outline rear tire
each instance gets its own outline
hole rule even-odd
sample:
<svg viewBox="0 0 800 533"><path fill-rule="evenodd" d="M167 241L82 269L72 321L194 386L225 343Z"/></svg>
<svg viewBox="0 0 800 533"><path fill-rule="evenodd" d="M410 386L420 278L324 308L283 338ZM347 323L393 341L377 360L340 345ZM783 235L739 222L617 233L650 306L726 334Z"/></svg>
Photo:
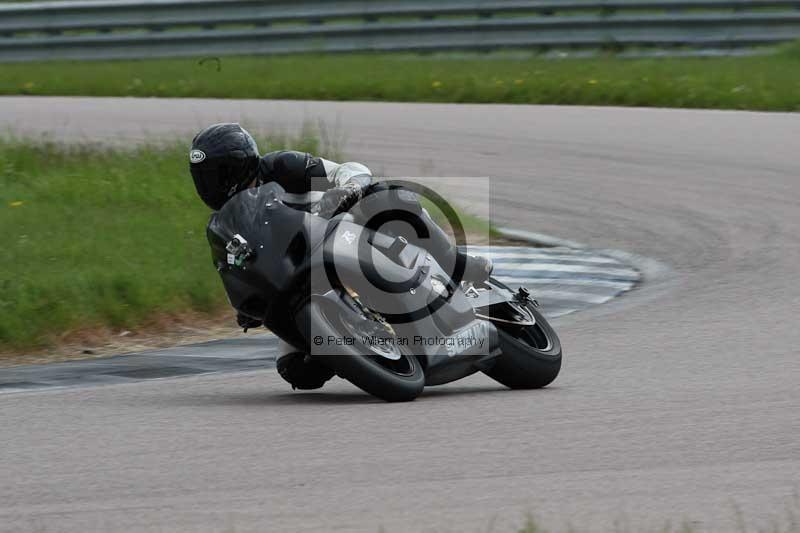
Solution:
<svg viewBox="0 0 800 533"><path fill-rule="evenodd" d="M545 387L555 380L560 371L562 360L562 351L560 341L556 333L536 307L527 303L526 309L532 313L536 321L536 325L524 328L506 329L498 325L499 342L502 354L496 358L494 366L484 372L500 383L512 389L535 389ZM543 339L547 339L547 346L543 346ZM532 343L531 339L539 339ZM539 328L535 332L532 328Z"/></svg>
<svg viewBox="0 0 800 533"><path fill-rule="evenodd" d="M318 355L319 347L312 344L313 339L307 338L310 353L315 353L314 359L335 371L337 375L370 394L389 402L411 401L421 394L425 381L423 369L416 357L403 346L397 346L401 354L401 362L394 370L390 368L391 364L384 364L381 356L373 354L372 350L358 339L351 345L329 345L324 355ZM347 336L344 328L337 317L346 312L333 303L311 301L297 314L297 322L306 337L321 336L325 339L331 337L339 339Z"/></svg>

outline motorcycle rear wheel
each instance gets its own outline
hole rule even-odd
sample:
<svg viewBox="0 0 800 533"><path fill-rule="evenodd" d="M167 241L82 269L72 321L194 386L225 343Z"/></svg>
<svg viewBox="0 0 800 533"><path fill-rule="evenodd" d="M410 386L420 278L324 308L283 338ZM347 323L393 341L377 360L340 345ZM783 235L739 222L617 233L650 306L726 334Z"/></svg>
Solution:
<svg viewBox="0 0 800 533"><path fill-rule="evenodd" d="M411 401L421 394L425 381L423 369L416 357L404 346L398 344L394 347L401 357L395 361L380 355L380 351L364 343L345 322L363 322L363 318L354 311L348 312L333 304L319 301L309 301L297 315L297 321L305 335L313 338L306 339L313 357L322 364L335 371L337 375L370 394L389 402ZM328 342L329 338L339 339L352 338L354 343L340 345ZM325 346L324 355L320 353L320 343L314 341L321 336ZM349 313L353 316L342 316Z"/></svg>

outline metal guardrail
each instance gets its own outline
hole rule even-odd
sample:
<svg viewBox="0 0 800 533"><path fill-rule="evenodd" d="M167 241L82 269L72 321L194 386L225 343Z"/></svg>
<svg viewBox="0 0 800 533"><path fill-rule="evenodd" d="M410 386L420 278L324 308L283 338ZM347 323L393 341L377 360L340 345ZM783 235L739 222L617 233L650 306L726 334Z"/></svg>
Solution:
<svg viewBox="0 0 800 533"><path fill-rule="evenodd" d="M732 48L777 43L800 38L800 0L442 0L430 1L408 0L298 0L294 2L254 0L103 0L0 4L0 62L55 59L94 59L290 53L305 52L479 50L505 48L610 48L647 47Z"/></svg>

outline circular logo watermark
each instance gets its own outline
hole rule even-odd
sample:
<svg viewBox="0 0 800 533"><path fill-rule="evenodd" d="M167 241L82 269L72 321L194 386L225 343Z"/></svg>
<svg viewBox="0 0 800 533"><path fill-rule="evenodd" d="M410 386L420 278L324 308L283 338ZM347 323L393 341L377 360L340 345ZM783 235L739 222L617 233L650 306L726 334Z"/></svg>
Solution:
<svg viewBox="0 0 800 533"><path fill-rule="evenodd" d="M421 302L419 308L398 312L394 311L393 295L409 292L413 295L423 279L427 278L430 266L426 264L412 266L413 273L410 278L403 281L392 280L385 277L375 263L373 255L369 251L372 247L369 236L380 231L384 224L394 221L404 222L413 235L408 235L414 240L430 238L431 225L435 224L421 206L418 199L425 198L443 214L455 237L455 246L447 244L454 263L444 271L455 286L461 283L465 270L465 260L463 255L456 253L457 248L466 246L466 235L463 225L454 208L440 195L430 188L414 182L396 179L379 182L378 187L372 188L355 208L359 225L369 231L361 231L358 237L350 231L343 232L340 237L351 245L357 244L356 248L359 252L359 265L362 274L371 285L387 296L382 306L373 310L379 313L388 321L395 324L412 322L435 312L449 301L453 288L445 289L431 301ZM328 235L335 237L326 239L323 246L324 266L328 281L335 287L343 285L335 266L336 262L334 248L336 231L329 231ZM370 199L380 206L376 210L369 209ZM409 242L401 238L404 243Z"/></svg>

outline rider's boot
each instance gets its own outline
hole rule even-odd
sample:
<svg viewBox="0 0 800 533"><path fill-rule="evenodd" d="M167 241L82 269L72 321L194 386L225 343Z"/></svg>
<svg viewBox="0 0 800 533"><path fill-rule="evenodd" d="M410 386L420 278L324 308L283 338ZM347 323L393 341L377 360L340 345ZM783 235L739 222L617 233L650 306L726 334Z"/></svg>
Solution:
<svg viewBox="0 0 800 533"><path fill-rule="evenodd" d="M281 377L291 385L293 389L306 390L312 390L321 388L324 384L334 376L334 371L314 360L308 354L295 350L282 342L286 348L277 358L276 363L277 370Z"/></svg>
<svg viewBox="0 0 800 533"><path fill-rule="evenodd" d="M422 209L420 216L429 231L428 241L424 246L434 257L441 266L451 273L455 273L456 261L464 260L464 270L462 276L462 280L474 283L481 283L486 281L491 275L493 268L493 262L487 257L468 254L452 245L450 238L436 223L430 216L426 210Z"/></svg>

